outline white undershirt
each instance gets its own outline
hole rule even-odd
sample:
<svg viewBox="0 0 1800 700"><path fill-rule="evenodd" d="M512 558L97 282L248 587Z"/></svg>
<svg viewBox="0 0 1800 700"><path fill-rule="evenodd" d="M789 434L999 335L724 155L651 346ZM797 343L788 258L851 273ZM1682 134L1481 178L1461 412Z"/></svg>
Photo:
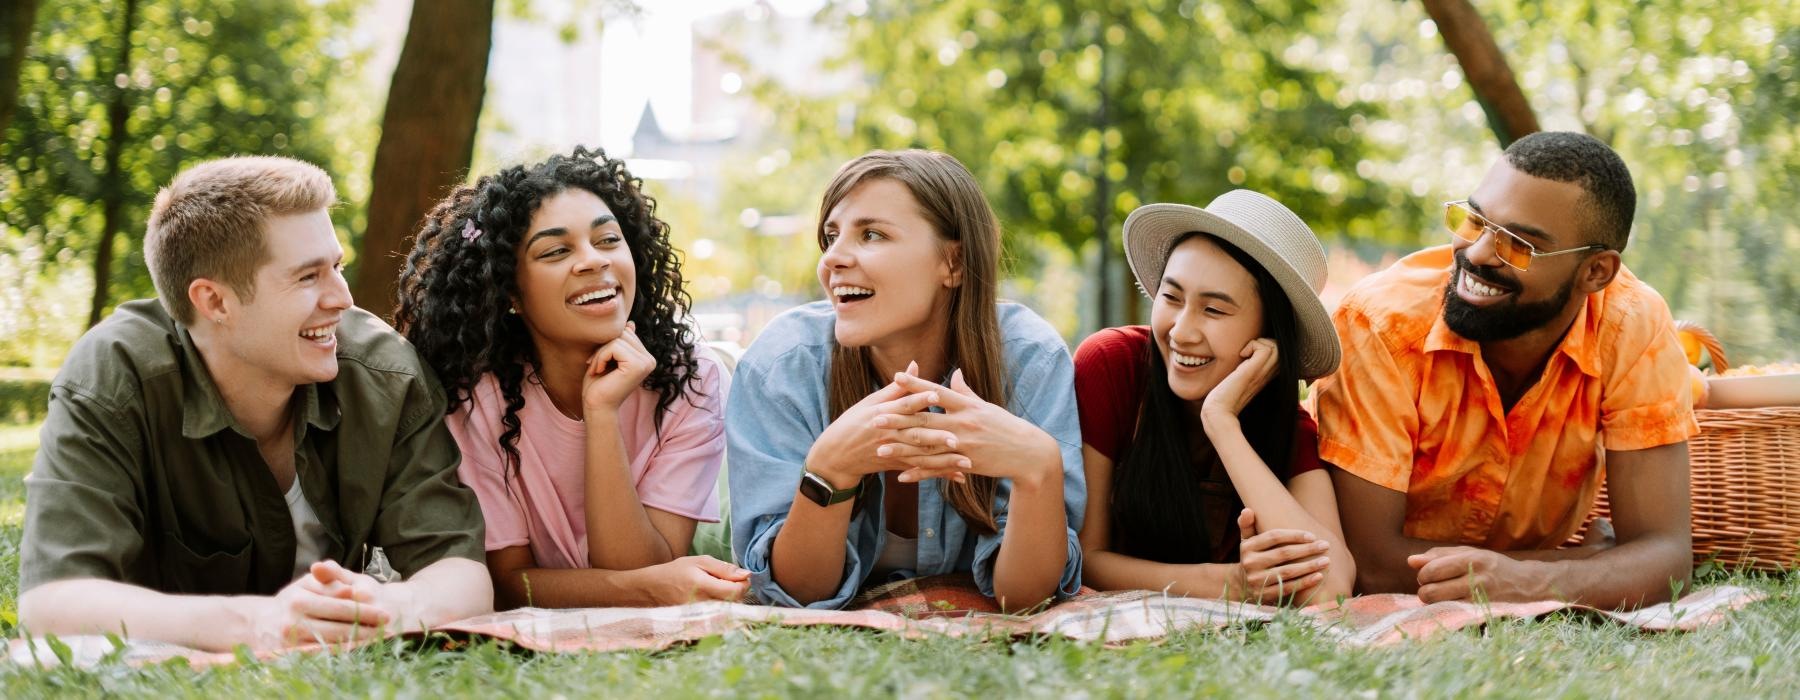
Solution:
<svg viewBox="0 0 1800 700"><path fill-rule="evenodd" d="M883 582L894 572L902 570L917 570L918 539L899 536L891 531L887 531L884 544L873 569L870 581L871 585Z"/></svg>
<svg viewBox="0 0 1800 700"><path fill-rule="evenodd" d="M296 540L295 562L293 579L297 579L308 572L311 565L323 558L327 533L319 518L305 498L296 474L295 482L286 493L285 498L293 523Z"/></svg>

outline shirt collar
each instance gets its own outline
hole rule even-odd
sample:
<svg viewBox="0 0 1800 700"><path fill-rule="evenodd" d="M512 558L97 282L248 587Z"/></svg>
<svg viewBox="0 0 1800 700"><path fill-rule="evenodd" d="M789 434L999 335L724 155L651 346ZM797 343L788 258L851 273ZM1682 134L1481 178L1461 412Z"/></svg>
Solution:
<svg viewBox="0 0 1800 700"><path fill-rule="evenodd" d="M1570 329L1558 346L1557 352L1565 355L1585 374L1595 378L1600 377L1597 348L1592 340L1596 331L1592 326L1590 308L1598 301L1591 295L1589 300L1582 305ZM1474 355L1479 354L1479 344L1457 334L1448 327L1440 310L1433 322L1432 326L1423 343L1424 352L1451 351Z"/></svg>
<svg viewBox="0 0 1800 700"><path fill-rule="evenodd" d="M203 439L229 428L247 438L255 439L231 415L188 329L178 324L176 334L183 358L184 378L182 436L189 439ZM334 392L321 389L320 384L309 384L299 388L301 417L306 424L321 430L334 430L340 422L341 412Z"/></svg>

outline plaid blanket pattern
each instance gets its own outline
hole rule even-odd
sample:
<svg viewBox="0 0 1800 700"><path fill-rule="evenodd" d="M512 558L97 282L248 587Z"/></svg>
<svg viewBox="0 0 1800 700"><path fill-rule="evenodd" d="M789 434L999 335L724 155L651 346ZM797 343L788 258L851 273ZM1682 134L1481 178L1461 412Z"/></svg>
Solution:
<svg viewBox="0 0 1800 700"><path fill-rule="evenodd" d="M992 600L981 595L966 576L942 576L894 583L867 591L847 610L792 609L724 602L701 602L658 608L605 608L562 610L525 608L457 621L433 630L457 638L503 640L532 651L550 653L661 649L756 625L812 626L829 625L885 630L910 638L934 634L981 638L1010 638L1055 635L1112 646L1163 638L1174 632L1265 622L1283 613L1277 608L1208 599L1170 597L1153 591L1085 592L1077 597L1031 615L1001 615ZM1484 604L1454 603L1425 604L1415 596L1394 594L1361 596L1295 611L1292 615L1345 645L1385 646L1511 618L1533 618L1567 610L1651 632L1689 631L1726 622L1730 613L1766 596L1742 587L1718 586L1699 590L1673 603L1620 613L1553 601ZM15 664L54 664L64 657L72 664L89 665L113 658L135 665L181 657L197 667L238 661L239 656L150 642L116 643L102 636L60 639L61 655L43 640L10 640L7 654ZM257 655L267 659L290 651ZM297 651L322 651L317 646Z"/></svg>

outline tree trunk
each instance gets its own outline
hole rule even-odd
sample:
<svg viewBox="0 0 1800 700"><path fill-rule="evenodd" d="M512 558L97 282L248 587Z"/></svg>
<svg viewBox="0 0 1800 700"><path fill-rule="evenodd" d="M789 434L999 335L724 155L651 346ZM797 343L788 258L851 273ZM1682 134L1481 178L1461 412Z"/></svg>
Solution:
<svg viewBox="0 0 1800 700"><path fill-rule="evenodd" d="M117 234L123 225L125 190L121 160L128 141L127 125L132 91L128 80L131 73L130 54L136 19L137 0L125 0L121 31L113 76L127 76L124 85L115 84L116 90L108 107L109 130L106 142L105 168L102 178L102 204L103 220L101 236L94 263L94 291L87 325L90 329L99 322L108 303L113 249Z"/></svg>
<svg viewBox="0 0 1800 700"><path fill-rule="evenodd" d="M0 7L0 24L6 28L0 32L0 139L4 139L4 134L10 122L11 115L17 104L20 71L29 46L29 40L34 23L38 0L11 0Z"/></svg>
<svg viewBox="0 0 1800 700"><path fill-rule="evenodd" d="M492 40L494 0L414 0L408 32L390 85L374 162L367 227L360 242L353 294L359 305L383 316L390 316L396 300L396 278L406 251L402 248L432 205L463 178L472 158L477 124L484 97L486 72Z"/></svg>
<svg viewBox="0 0 1800 700"><path fill-rule="evenodd" d="M1516 139L1540 130L1535 114L1483 19L1467 0L1422 0L1422 4L1435 23L1447 47L1456 58L1502 147L1508 146Z"/></svg>
<svg viewBox="0 0 1800 700"><path fill-rule="evenodd" d="M1098 158L1099 166L1094 188L1093 213L1096 239L1099 245L1097 263L1098 311L1096 322L1101 329L1114 326L1112 296L1114 282L1111 276L1112 260L1111 236L1109 231L1110 193L1110 180L1107 170L1109 152L1104 135L1108 125L1108 95L1106 89L1106 61L1103 53L1100 70L1101 80L1098 110L1096 114L1096 127L1102 135L1100 142Z"/></svg>

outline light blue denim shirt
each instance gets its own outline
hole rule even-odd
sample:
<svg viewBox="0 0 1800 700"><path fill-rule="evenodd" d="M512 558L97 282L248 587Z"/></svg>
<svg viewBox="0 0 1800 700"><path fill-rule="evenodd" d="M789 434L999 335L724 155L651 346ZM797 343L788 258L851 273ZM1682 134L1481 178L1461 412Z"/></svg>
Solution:
<svg viewBox="0 0 1800 700"><path fill-rule="evenodd" d="M765 603L800 608L800 604L771 577L771 549L793 503L811 445L830 423L827 380L836 317L828 301L798 306L775 319L759 335L738 364L726 410L733 554L738 564L751 572L751 593ZM1007 377L1008 410L1044 430L1059 443L1062 460L1066 523L1067 558L1059 585L1060 595L1074 595L1080 587L1081 550L1077 537L1084 513L1086 493L1071 356L1064 341L1045 321L1024 306L1005 302L997 306ZM919 493L917 569L894 572L892 579L970 571L983 594L993 596L993 572L1002 535L972 535L960 516L944 498L936 480L922 484ZM867 503L850 521L842 582L833 596L804 607L833 609L845 607L869 577L887 538L880 481L871 479ZM1000 480L994 508L1001 534L1006 526L1010 480Z"/></svg>

